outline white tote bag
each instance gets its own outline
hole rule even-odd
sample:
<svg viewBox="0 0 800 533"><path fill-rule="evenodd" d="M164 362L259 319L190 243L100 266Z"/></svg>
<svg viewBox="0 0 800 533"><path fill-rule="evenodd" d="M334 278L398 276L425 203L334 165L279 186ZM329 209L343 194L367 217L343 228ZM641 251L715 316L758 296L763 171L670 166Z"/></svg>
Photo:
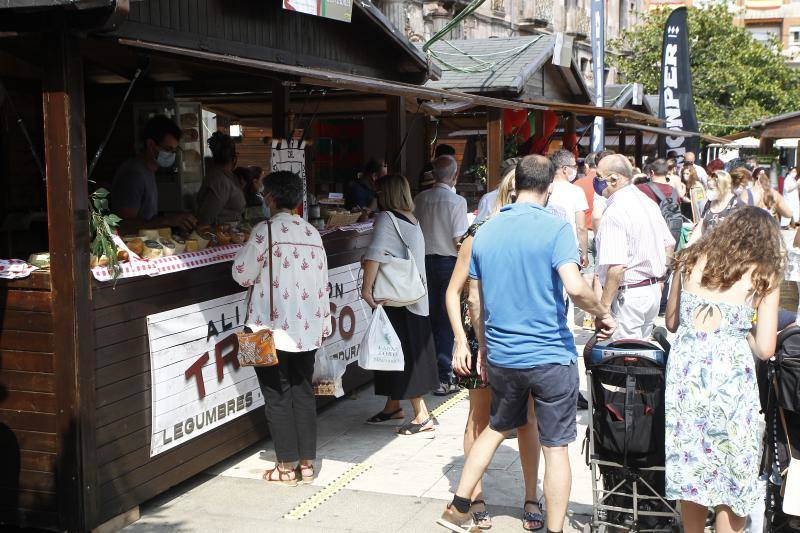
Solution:
<svg viewBox="0 0 800 533"><path fill-rule="evenodd" d="M404 357L400 340L393 328L386 313L380 304L373 312L372 318L359 348L359 356L358 363L360 367L368 370L391 371L404 371Z"/></svg>
<svg viewBox="0 0 800 533"><path fill-rule="evenodd" d="M410 248L403 237L395 216L391 213L387 212L398 234L406 249L408 259L389 256L388 261L380 264L373 287L373 299L390 307L402 307L413 304L426 296L426 289Z"/></svg>

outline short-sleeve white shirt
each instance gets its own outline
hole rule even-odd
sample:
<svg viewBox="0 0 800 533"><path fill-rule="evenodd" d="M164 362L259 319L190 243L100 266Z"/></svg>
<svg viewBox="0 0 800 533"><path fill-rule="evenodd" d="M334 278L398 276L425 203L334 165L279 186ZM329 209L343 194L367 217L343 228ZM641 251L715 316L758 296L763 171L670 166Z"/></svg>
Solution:
<svg viewBox="0 0 800 533"><path fill-rule="evenodd" d="M554 181L551 195L548 201L548 205L561 207L567 215L567 219L577 240L576 213L583 215L589 208L584 191L580 187L565 181Z"/></svg>
<svg viewBox="0 0 800 533"><path fill-rule="evenodd" d="M442 183L437 183L431 189L421 192L415 199L414 215L419 220L425 241L425 254L457 257L458 253L454 239L460 238L468 230L467 207L466 199L457 194L448 186Z"/></svg>

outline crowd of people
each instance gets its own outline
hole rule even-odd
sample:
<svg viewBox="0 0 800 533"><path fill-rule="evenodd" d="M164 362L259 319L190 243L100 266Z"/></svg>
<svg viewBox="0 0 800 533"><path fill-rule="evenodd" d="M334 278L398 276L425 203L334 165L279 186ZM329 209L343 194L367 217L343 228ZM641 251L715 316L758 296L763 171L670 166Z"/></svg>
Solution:
<svg viewBox="0 0 800 533"><path fill-rule="evenodd" d="M454 496L437 523L457 532L491 528L492 520L480 481L503 439L517 436L525 484L522 529L562 532L572 486L568 446L577 438L576 417L580 401L574 311L579 307L599 339L651 339L658 315L665 315L666 328L676 334L667 366L665 443L666 461L666 497L680 501L685 531L702 532L709 507L715 509L717 531L741 531L758 498L759 407L754 361L772 356L779 324L779 294L786 252L779 229L796 224L797 183L794 171L784 183L783 195L770 185L769 170L746 164L726 171L717 161L704 170L688 152L680 166L668 159L654 159L640 172L626 156L606 151L589 155L580 165L571 151L559 150L549 156L531 155L505 162L499 187L483 198L471 224L465 199L457 193L458 162L445 148L422 175L433 182L414 198L408 179L372 164L359 178L357 200L376 211L372 241L363 258L362 299L373 309L382 304L403 348L404 370L375 372L374 393L387 398L383 409L365 421L372 424L398 423L398 437L435 434L436 425L424 397L430 393L445 395L467 388L470 408L464 431L465 464ZM313 392L313 351L328 334L327 269L272 269L270 257L281 257L288 243L302 255L325 261L318 231L290 211L300 200L300 179L289 173L272 173L265 180L264 197L273 217L256 228L234 263L234 279L254 293L246 324L254 330L274 323L280 366L258 369L278 463L264 474L265 481L293 485L313 480L316 451ZM380 268L393 258L414 259L427 291L426 297L400 306L374 300L373 289ZM544 510L537 493L540 455L544 458ZM232 172L230 153L221 152L219 178ZM277 236L269 230L275 223L289 230ZM270 298L275 287L284 297ZM413 412L403 410L407 399Z"/></svg>

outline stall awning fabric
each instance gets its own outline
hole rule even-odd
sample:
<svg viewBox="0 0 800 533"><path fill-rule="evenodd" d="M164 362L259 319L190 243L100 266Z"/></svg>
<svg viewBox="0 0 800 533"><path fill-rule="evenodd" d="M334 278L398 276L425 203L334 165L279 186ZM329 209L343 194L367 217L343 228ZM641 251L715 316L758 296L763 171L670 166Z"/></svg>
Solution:
<svg viewBox="0 0 800 533"><path fill-rule="evenodd" d="M501 108L526 108L524 104L516 102L421 86L338 72L226 55L144 41L120 38L118 42L123 45L147 50L158 53L180 56L260 71L267 71L296 77L299 83L361 92L420 99L452 106L468 108L480 105Z"/></svg>
<svg viewBox="0 0 800 533"><path fill-rule="evenodd" d="M711 143L720 144L729 144L729 140L711 135L675 129L671 129L640 124L633 123L617 122L617 126L624 129L630 129L674 137L698 137L703 140Z"/></svg>

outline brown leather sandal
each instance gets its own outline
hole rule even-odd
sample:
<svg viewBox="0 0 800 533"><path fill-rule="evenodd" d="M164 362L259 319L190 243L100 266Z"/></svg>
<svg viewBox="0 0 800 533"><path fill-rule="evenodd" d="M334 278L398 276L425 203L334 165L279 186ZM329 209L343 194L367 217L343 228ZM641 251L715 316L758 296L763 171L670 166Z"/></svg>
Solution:
<svg viewBox="0 0 800 533"><path fill-rule="evenodd" d="M300 480L299 483L304 484L312 484L315 478L315 471L313 465L302 466L304 465L297 465L295 472L295 478ZM310 476L303 474L303 470L308 471L312 471Z"/></svg>
<svg viewBox="0 0 800 533"><path fill-rule="evenodd" d="M292 470L281 470L277 465L271 469L266 470L262 476L263 480L269 483L290 486L297 486L298 482L296 477L289 479L288 476L295 472ZM277 471L278 475L275 480L273 474Z"/></svg>

